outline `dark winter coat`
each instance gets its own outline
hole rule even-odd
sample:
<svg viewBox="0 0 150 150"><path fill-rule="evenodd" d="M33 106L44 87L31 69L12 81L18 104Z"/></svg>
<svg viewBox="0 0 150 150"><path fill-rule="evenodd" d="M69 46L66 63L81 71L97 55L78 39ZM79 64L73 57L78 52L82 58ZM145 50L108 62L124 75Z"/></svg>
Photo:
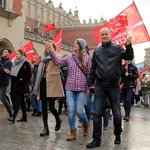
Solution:
<svg viewBox="0 0 150 150"><path fill-rule="evenodd" d="M136 82L135 82L138 77L138 72L137 67L132 64L129 64L128 67L128 71L129 75L127 76L125 76L126 68L125 70L125 66L124 64L122 68L121 81L121 85L123 82L123 87L126 88L132 88L130 87L135 88L136 86Z"/></svg>
<svg viewBox="0 0 150 150"><path fill-rule="evenodd" d="M24 94L29 92L29 83L31 76L31 68L28 62L26 60L20 69L18 73L17 77L11 76L11 94L18 93Z"/></svg>
<svg viewBox="0 0 150 150"><path fill-rule="evenodd" d="M9 70L10 71L12 66L12 62L8 59L10 58L2 59L4 58L1 58L0 63L0 85L3 86L8 86L9 84L9 78L10 78L9 74L5 73L4 68Z"/></svg>
<svg viewBox="0 0 150 150"><path fill-rule="evenodd" d="M115 44L110 41L109 43L100 45L98 48L96 48L93 54L91 71L90 72L89 82L90 86L94 85L95 80L97 80L97 84L100 84L106 86L114 86L119 85L119 81L121 73L122 65L122 59L128 60L132 60L134 57L133 49L131 43L130 45L126 45L126 50L120 45L119 44Z"/></svg>

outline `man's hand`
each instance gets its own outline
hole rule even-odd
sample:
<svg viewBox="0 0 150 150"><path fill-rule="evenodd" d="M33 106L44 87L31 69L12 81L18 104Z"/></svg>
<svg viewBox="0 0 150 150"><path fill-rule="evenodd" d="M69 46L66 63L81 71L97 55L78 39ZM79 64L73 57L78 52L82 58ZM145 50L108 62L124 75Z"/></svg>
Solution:
<svg viewBox="0 0 150 150"><path fill-rule="evenodd" d="M132 40L132 37L130 36L127 38L126 45L130 45Z"/></svg>
<svg viewBox="0 0 150 150"><path fill-rule="evenodd" d="M10 71L8 69L4 69L5 73L10 74Z"/></svg>
<svg viewBox="0 0 150 150"><path fill-rule="evenodd" d="M125 76L129 76L129 73L127 72L125 72Z"/></svg>
<svg viewBox="0 0 150 150"><path fill-rule="evenodd" d="M92 95L94 92L95 87L93 86L92 86L88 88L90 89L89 90Z"/></svg>

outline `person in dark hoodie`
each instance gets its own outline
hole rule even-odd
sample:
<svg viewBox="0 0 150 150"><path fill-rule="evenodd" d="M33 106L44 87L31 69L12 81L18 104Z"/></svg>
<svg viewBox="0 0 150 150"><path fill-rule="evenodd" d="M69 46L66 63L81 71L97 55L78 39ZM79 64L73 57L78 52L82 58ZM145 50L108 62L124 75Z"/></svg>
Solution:
<svg viewBox="0 0 150 150"><path fill-rule="evenodd" d="M132 99L134 92L133 90L136 86L136 82L135 82L138 77L138 71L137 67L132 64L132 60L126 60L126 62L123 66L122 69L121 80L121 84L123 84L123 87L121 91L122 91L122 96L124 104L125 116L123 119L126 121L129 121L131 109L132 103Z"/></svg>
<svg viewBox="0 0 150 150"><path fill-rule="evenodd" d="M0 99L4 105L7 110L9 114L9 117L13 116L12 115L12 109L10 104L6 97L7 87L8 89L9 84L10 76L9 78L9 73L7 73L7 70L10 71L12 66L12 62L10 61L9 57L11 53L11 50L9 49L3 49L2 54L0 60Z"/></svg>
<svg viewBox="0 0 150 150"><path fill-rule="evenodd" d="M122 120L120 108L120 96L119 81L121 73L122 63L122 59L128 60L129 59L133 59L134 55L133 53L133 49L131 43L131 37L128 37L125 44L126 50L120 45L118 44L114 44L111 40L111 32L109 28L103 27L100 31L100 35L102 42L102 44L94 50L92 61L92 65L89 77L89 88L91 89L95 88L94 93L94 104L95 110L93 120L93 140L92 142L87 144L86 147L88 148L92 148L99 147L101 143L102 123L102 116L104 108L104 105L107 97L109 98L111 107L112 108L114 123L114 131L115 139L114 144L121 144ZM96 84L94 84L95 82L96 80Z"/></svg>

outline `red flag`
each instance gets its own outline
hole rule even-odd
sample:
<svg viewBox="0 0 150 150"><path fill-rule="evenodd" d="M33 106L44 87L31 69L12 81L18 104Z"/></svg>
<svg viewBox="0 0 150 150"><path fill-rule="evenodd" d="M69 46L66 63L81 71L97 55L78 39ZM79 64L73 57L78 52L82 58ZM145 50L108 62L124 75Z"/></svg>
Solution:
<svg viewBox="0 0 150 150"><path fill-rule="evenodd" d="M112 35L112 41L119 44L124 45L125 42L127 38L127 36L132 36L132 44L136 44L145 42L150 41L150 37L149 36L146 28L144 24L136 6L134 2L124 10L118 15L102 26L101 26L98 28L93 30L94 36L95 36L98 43L99 45L101 42L100 35L100 31L103 27L107 27L111 29Z"/></svg>
<svg viewBox="0 0 150 150"><path fill-rule="evenodd" d="M55 23L51 23L53 24L46 24L46 32L48 32L52 30L55 30L56 28Z"/></svg>
<svg viewBox="0 0 150 150"><path fill-rule="evenodd" d="M146 67L138 73L139 77L142 77L142 74L147 70L150 68L150 66L148 66Z"/></svg>
<svg viewBox="0 0 150 150"><path fill-rule="evenodd" d="M13 52L9 57L9 59L13 62L15 60L16 56L16 52Z"/></svg>
<svg viewBox="0 0 150 150"><path fill-rule="evenodd" d="M60 52L62 48L62 30L60 30L58 34L55 36L54 41L56 43L58 52Z"/></svg>
<svg viewBox="0 0 150 150"><path fill-rule="evenodd" d="M120 28L122 28L128 25L127 15L126 14L123 14L119 15L116 17L112 19L111 18L109 22L110 26L110 27L112 31L116 30L120 30Z"/></svg>
<svg viewBox="0 0 150 150"><path fill-rule="evenodd" d="M26 55L26 58L30 60L33 56L35 54L34 51L33 42L31 41L29 42L25 45L20 48L25 51Z"/></svg>

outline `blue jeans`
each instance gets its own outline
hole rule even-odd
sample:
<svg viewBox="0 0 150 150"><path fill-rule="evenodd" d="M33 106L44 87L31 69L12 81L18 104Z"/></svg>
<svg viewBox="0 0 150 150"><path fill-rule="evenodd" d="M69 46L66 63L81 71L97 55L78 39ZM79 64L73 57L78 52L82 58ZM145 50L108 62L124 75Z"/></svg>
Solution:
<svg viewBox="0 0 150 150"><path fill-rule="evenodd" d="M120 135L122 131L121 127L122 125L122 120L120 106L120 91L119 86L109 87L104 86L100 85L96 85L95 87L94 98L94 105L95 111L93 121L93 139L95 139L101 142L102 124L102 119L104 107L107 95L110 101L111 106L113 115L114 116L113 120L114 124L114 135Z"/></svg>
<svg viewBox="0 0 150 150"><path fill-rule="evenodd" d="M0 99L9 113L9 115L12 115L12 109L10 104L6 98L6 94L8 86L1 86L0 84ZM0 80L2 80L1 78Z"/></svg>
<svg viewBox="0 0 150 150"><path fill-rule="evenodd" d="M76 127L76 123L75 114L76 112L78 116L81 121L84 125L87 124L88 124L88 119L84 111L84 107L85 103L87 97L86 92L78 91L74 91L66 90L66 96L68 107L68 116L70 127L71 129L75 129Z"/></svg>
<svg viewBox="0 0 150 150"><path fill-rule="evenodd" d="M87 99L85 101L84 107L86 115L87 115L88 121L89 121L91 117L90 104L90 96L87 96ZM82 123L82 122L79 118L79 122Z"/></svg>
<svg viewBox="0 0 150 150"><path fill-rule="evenodd" d="M94 94L89 97L90 98L89 102L90 100L90 111L92 115L94 112Z"/></svg>
<svg viewBox="0 0 150 150"><path fill-rule="evenodd" d="M37 109L37 112L42 112L42 101L40 100L35 100L33 96L29 96L29 99L31 104L33 108L33 109Z"/></svg>
<svg viewBox="0 0 150 150"><path fill-rule="evenodd" d="M108 127L108 121L109 123L108 119L109 121L110 112L110 108L105 108L103 114L103 122L104 126L103 124L104 127Z"/></svg>
<svg viewBox="0 0 150 150"><path fill-rule="evenodd" d="M123 88L122 91L122 96L124 103L125 117L130 117L131 108L132 102L131 104L132 100L133 92L133 88Z"/></svg>

